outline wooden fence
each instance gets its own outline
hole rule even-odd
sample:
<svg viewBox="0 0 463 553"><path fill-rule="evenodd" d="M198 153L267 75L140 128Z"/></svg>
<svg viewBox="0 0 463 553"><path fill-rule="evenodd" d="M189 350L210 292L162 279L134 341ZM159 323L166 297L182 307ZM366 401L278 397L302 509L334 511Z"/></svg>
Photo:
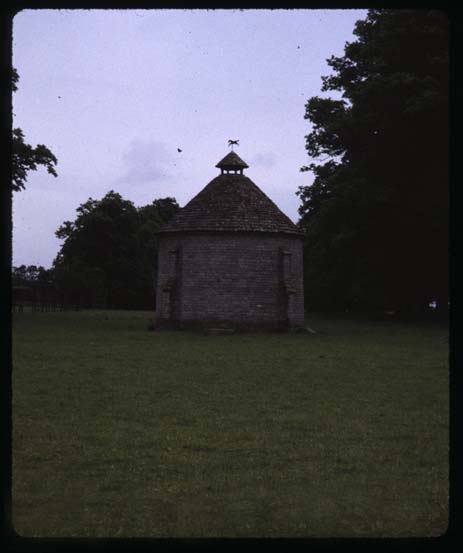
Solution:
<svg viewBox="0 0 463 553"><path fill-rule="evenodd" d="M26 311L41 312L72 310L80 310L80 304L65 297L57 292L54 288L45 286L13 286L12 307L13 312L22 312Z"/></svg>

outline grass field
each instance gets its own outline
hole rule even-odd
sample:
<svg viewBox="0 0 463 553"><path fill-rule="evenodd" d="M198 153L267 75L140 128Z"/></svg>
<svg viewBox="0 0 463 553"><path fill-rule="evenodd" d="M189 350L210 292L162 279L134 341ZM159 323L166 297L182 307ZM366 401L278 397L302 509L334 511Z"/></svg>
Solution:
<svg viewBox="0 0 463 553"><path fill-rule="evenodd" d="M189 332L147 332L148 312L84 312L14 313L13 366L13 525L22 536L157 537L239 537L436 536L446 531L448 511L448 333L445 325L355 321L309 315L307 322L317 334L242 334L211 336Z"/></svg>

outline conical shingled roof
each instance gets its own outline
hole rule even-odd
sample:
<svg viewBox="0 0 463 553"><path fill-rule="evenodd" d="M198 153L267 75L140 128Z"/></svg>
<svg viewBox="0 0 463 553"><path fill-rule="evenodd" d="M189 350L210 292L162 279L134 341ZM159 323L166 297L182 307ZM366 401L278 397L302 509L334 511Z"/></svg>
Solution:
<svg viewBox="0 0 463 553"><path fill-rule="evenodd" d="M250 167L233 151L230 151L216 166L217 168L226 169L232 169L246 168Z"/></svg>
<svg viewBox="0 0 463 553"><path fill-rule="evenodd" d="M273 201L246 176L241 174L221 174L215 178L181 209L177 213L174 217L159 230L159 234L171 232L212 231L237 232L243 231L279 233L297 235L304 235L289 218L275 205Z"/></svg>

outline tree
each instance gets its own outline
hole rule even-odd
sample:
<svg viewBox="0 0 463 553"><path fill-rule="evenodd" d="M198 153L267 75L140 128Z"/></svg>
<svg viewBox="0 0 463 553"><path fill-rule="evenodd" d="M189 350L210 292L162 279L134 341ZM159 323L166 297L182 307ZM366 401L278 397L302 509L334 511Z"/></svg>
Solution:
<svg viewBox="0 0 463 553"><path fill-rule="evenodd" d="M45 146L40 144L34 148L30 145L26 143L23 131L19 128L14 128L12 132L12 191L19 191L25 189L25 185L27 180L27 175L29 171L36 171L40 165L44 166L50 174L56 177L57 173L55 167L57 164L57 160L53 153ZM16 91L19 78L17 71L13 67L11 80L12 92Z"/></svg>
<svg viewBox="0 0 463 553"><path fill-rule="evenodd" d="M53 282L53 271L50 269L46 269L42 266L31 265L29 266L22 265L18 267L13 267L12 273L13 283L19 285L36 284L34 283L45 284L49 284Z"/></svg>
<svg viewBox="0 0 463 553"><path fill-rule="evenodd" d="M52 304L56 306L57 303L62 303L57 291L53 269L46 269L42 266L31 265L29 266L22 265L12 269L12 281L13 303L18 305L23 306L29 302L36 307L41 305L43 310L45 303L49 306Z"/></svg>
<svg viewBox="0 0 463 553"><path fill-rule="evenodd" d="M75 303L82 303L88 306L127 308L146 308L154 306L154 283L157 248L155 234L161 224L169 219L179 207L175 199L167 198L156 200L147 206L136 208L132 202L123 199L120 194L110 191L100 200L89 199L78 207L75 221L65 221L56 232L56 236L64 241L54 263L54 267L59 285Z"/></svg>
<svg viewBox="0 0 463 553"><path fill-rule="evenodd" d="M305 229L306 295L310 306L343 309L351 307L417 309L434 299L446 307L448 299L447 239L448 235L448 36L446 16L440 12L424 10L376 10L369 10L367 18L356 23L354 33L358 40L346 44L343 57L332 57L327 61L334 73L322 78L322 91L337 91L342 93L341 99L313 97L307 101L305 117L313 126L306 138L307 153L316 161L300 169L313 171L314 179L312 186L300 187L300 226Z"/></svg>

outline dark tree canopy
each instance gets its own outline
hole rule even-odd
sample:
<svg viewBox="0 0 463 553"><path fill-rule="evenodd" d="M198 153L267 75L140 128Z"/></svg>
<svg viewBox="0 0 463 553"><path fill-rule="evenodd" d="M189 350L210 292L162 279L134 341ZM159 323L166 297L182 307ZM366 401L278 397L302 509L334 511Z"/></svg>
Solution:
<svg viewBox="0 0 463 553"><path fill-rule="evenodd" d="M123 199L120 194L110 190L101 200L89 199L77 208L77 218L73 221L65 221L56 232L56 236L64 241L54 263L55 278L61 290L66 290L74 302L91 306L127 308L154 308L154 286L156 266L157 248L155 233L163 223L168 221L179 207L174 197L154 200L151 204L138 208L130 201Z"/></svg>
<svg viewBox="0 0 463 553"><path fill-rule="evenodd" d="M52 269L46 269L42 266L31 265L29 266L22 265L18 267L13 267L12 274L13 285L24 285L37 283L44 284L50 284L53 280Z"/></svg>
<svg viewBox="0 0 463 553"><path fill-rule="evenodd" d="M30 145L26 143L23 131L19 128L13 128L12 135L12 191L18 191L23 190L27 181L27 176L30 171L36 171L39 166L44 166L50 174L56 177L57 173L55 167L58 163L56 158L52 152L45 146L40 144L34 148ZM17 90L17 85L19 78L17 71L13 67L11 79L11 86L13 92Z"/></svg>
<svg viewBox="0 0 463 553"><path fill-rule="evenodd" d="M335 91L342 93L341 99L313 97L307 101L305 118L313 125L306 139L306 149L313 162L300 170L311 170L315 177L312 186L300 187L300 224L306 231L306 294L308 307L416 309L436 299L440 305L447 305L448 297L447 239L448 240L448 24L445 14L438 11L420 10L375 10L369 10L367 18L356 23L354 33L357 40L346 44L344 56L328 59L333 74L322 78L324 92Z"/></svg>

